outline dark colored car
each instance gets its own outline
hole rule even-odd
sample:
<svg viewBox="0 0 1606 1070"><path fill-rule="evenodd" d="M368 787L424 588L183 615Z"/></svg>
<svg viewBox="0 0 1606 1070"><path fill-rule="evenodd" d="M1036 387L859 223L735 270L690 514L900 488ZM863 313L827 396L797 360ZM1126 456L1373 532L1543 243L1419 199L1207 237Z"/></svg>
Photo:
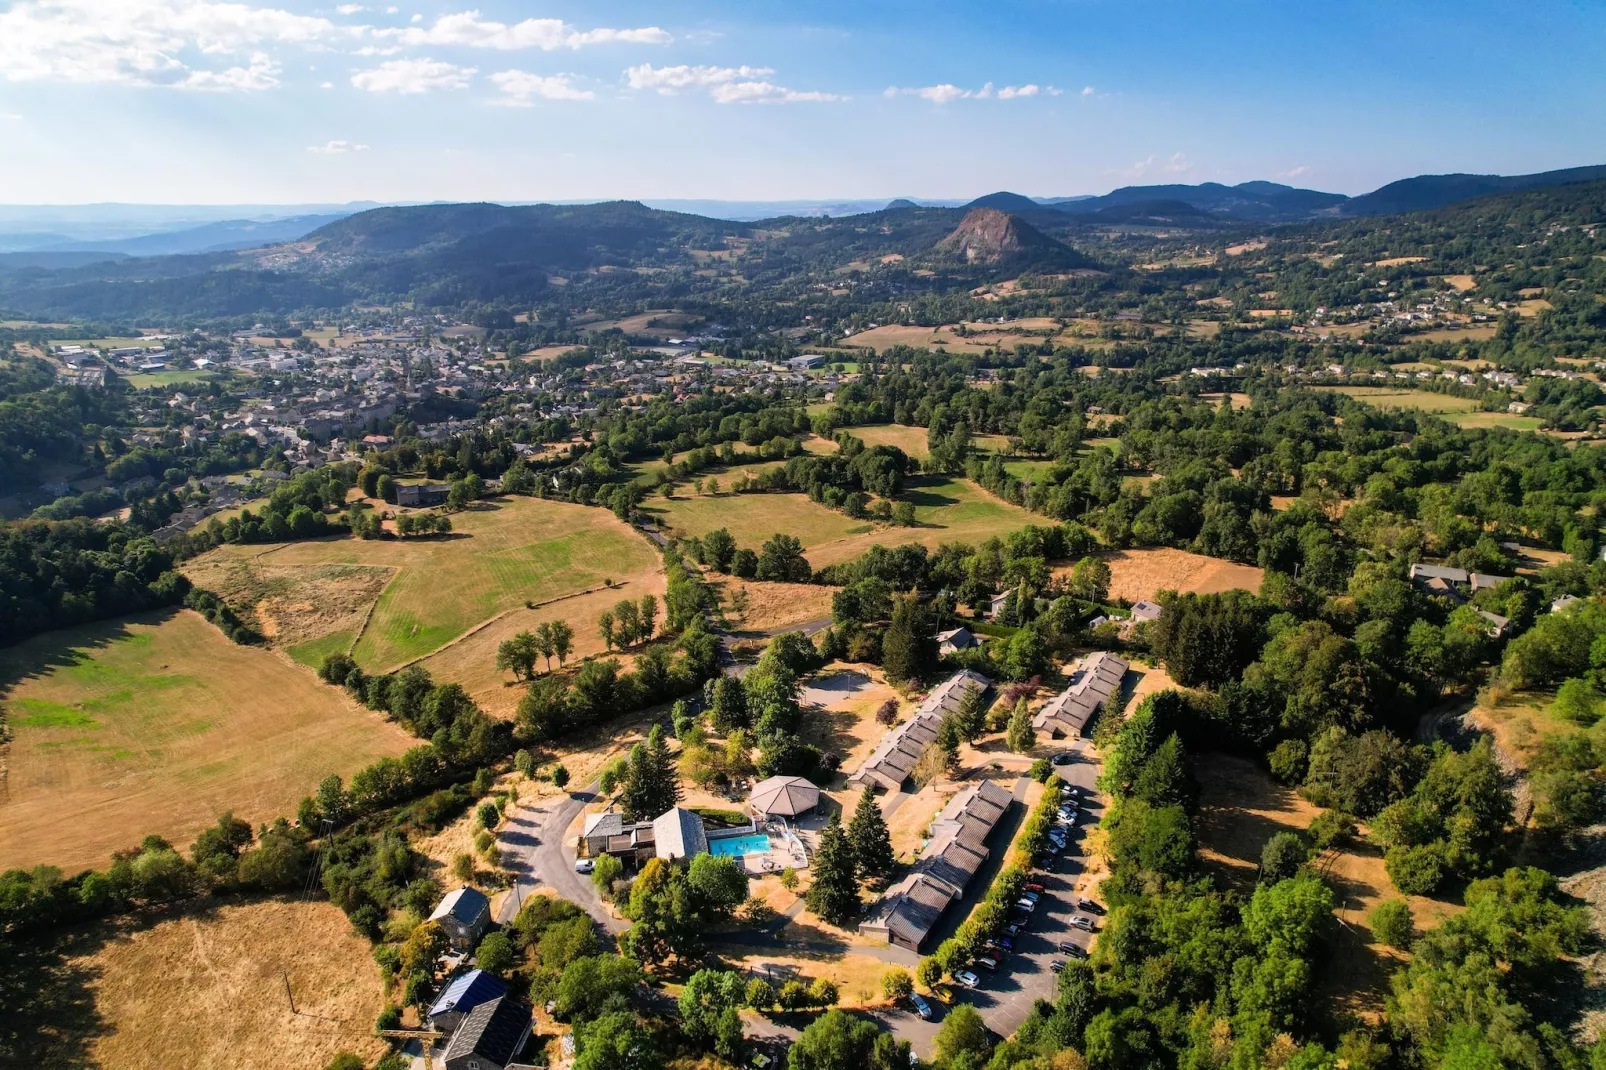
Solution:
<svg viewBox="0 0 1606 1070"><path fill-rule="evenodd" d="M1078 907L1086 912L1098 915L1104 915L1106 912L1104 907L1095 901L1087 898L1080 898L1078 902Z"/></svg>
<svg viewBox="0 0 1606 1070"><path fill-rule="evenodd" d="M1060 766L1068 765L1074 760L1074 756L1072 752L1060 752L1052 756L1051 761L1053 765Z"/></svg>

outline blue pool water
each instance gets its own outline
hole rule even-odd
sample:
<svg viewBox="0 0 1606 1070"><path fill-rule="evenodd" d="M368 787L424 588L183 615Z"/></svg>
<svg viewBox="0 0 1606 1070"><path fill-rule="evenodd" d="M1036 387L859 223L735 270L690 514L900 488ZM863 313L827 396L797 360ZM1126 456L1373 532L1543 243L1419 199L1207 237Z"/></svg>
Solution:
<svg viewBox="0 0 1606 1070"><path fill-rule="evenodd" d="M763 834L752 834L743 836L714 839L709 842L710 853L716 856L727 857L738 857L750 854L762 854L770 851L770 841L768 836Z"/></svg>

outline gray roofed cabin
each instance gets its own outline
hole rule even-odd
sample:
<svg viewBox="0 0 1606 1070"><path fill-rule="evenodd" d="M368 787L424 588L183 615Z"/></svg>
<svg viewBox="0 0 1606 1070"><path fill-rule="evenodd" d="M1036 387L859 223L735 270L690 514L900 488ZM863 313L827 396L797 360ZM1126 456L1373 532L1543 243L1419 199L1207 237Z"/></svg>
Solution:
<svg viewBox="0 0 1606 1070"><path fill-rule="evenodd" d="M532 1011L530 1005L512 996L505 995L480 1004L471 1010L453 1035L444 1054L443 1061L448 1070L499 1070L534 1065L534 1063L518 1061L532 1028Z"/></svg>
<svg viewBox="0 0 1606 1070"><path fill-rule="evenodd" d="M438 923L452 945L461 950L470 950L484 933L490 922L490 905L487 897L473 887L463 886L445 895L428 920Z"/></svg>
<svg viewBox="0 0 1606 1070"><path fill-rule="evenodd" d="M1085 658L1072 672L1070 686L1043 706L1032 718L1035 730L1048 732L1051 738L1069 737L1076 738L1084 735L1092 718L1119 690L1130 664L1112 653L1099 651Z"/></svg>

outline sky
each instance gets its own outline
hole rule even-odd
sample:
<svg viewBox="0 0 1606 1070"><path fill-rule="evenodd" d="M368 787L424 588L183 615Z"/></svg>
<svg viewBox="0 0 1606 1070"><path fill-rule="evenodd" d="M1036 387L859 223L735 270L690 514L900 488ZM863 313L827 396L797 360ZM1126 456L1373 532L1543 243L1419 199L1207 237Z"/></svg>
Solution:
<svg viewBox="0 0 1606 1070"><path fill-rule="evenodd" d="M275 204L442 200L965 198L1004 189L1040 197L1100 193L1120 185L1265 179L1353 195L1412 174L1466 171L1514 174L1606 161L1606 2L1405 0L971 0L716 0L645 3L488 0L310 3L303 0L0 0L0 204Z"/></svg>

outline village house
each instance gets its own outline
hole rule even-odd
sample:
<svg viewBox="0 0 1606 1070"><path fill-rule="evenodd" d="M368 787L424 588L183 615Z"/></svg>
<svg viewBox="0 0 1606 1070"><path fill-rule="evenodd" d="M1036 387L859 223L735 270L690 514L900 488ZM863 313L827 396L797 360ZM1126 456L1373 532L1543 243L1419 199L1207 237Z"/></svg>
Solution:
<svg viewBox="0 0 1606 1070"><path fill-rule="evenodd" d="M983 643L968 629L963 626L938 633L939 649L939 655L953 654L965 650L979 648Z"/></svg>
<svg viewBox="0 0 1606 1070"><path fill-rule="evenodd" d="M507 985L491 974L478 968L459 975L448 983L429 1010L427 1016L431 1025L446 1035L454 1032L464 1019L478 1006L506 995Z"/></svg>
<svg viewBox="0 0 1606 1070"><path fill-rule="evenodd" d="M465 951L474 948L491 922L489 899L473 887L464 886L446 894L428 920L439 924L452 946Z"/></svg>
<svg viewBox="0 0 1606 1070"><path fill-rule="evenodd" d="M452 1036L442 1059L447 1070L506 1070L536 1065L531 1061L536 1055L523 1049L531 1036L533 1019L530 1005L509 994L478 1004L465 1018Z"/></svg>
<svg viewBox="0 0 1606 1070"><path fill-rule="evenodd" d="M1040 732L1047 732L1051 738L1083 736L1096 713L1106 705L1112 696L1118 693L1129 667L1128 662L1109 652L1101 651L1090 655L1074 667L1070 675L1070 686L1043 706L1033 717L1033 728Z"/></svg>
<svg viewBox="0 0 1606 1070"><path fill-rule="evenodd" d="M878 786L889 792L898 792L936 737L938 728L944 716L957 709L972 688L991 689L991 682L986 676L964 669L939 685L916 709L910 719L892 728L860 767L849 779L850 783L870 788Z"/></svg>

